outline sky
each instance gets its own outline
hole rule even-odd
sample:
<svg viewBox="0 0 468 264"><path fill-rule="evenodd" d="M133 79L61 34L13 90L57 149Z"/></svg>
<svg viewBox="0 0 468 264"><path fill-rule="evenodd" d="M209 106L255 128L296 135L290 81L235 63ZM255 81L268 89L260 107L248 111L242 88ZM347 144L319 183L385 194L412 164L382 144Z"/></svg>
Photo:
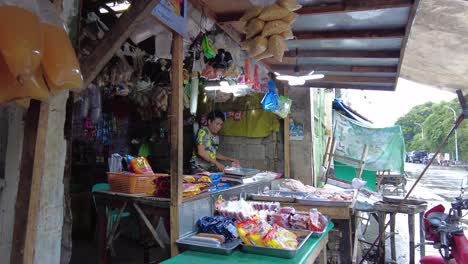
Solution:
<svg viewBox="0 0 468 264"><path fill-rule="evenodd" d="M382 91L373 91L347 90L344 102L348 104L351 108L355 110L378 126L384 127L393 125L397 119L410 111L412 107L431 101L437 103L443 101L449 101L456 98L456 94L400 78L399 78L397 90L392 92Z"/></svg>

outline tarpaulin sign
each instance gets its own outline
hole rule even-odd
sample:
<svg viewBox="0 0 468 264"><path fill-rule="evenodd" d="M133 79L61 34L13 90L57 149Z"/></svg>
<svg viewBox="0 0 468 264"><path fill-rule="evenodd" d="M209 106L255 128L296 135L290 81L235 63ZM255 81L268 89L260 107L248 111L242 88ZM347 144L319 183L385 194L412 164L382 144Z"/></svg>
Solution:
<svg viewBox="0 0 468 264"><path fill-rule="evenodd" d="M159 20L182 36L185 36L187 29L187 0L161 0L157 6L153 9L151 13Z"/></svg>

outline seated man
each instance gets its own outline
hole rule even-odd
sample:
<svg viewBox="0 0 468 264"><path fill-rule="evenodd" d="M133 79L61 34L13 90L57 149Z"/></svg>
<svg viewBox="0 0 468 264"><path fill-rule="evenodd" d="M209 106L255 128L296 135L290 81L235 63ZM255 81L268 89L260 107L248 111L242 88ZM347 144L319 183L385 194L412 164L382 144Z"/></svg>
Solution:
<svg viewBox="0 0 468 264"><path fill-rule="evenodd" d="M221 111L216 110L208 114L208 126L200 128L197 134L196 143L195 155L193 158L193 173L197 173L203 171L208 171L212 172L217 171L223 171L225 166L218 161L230 161L235 166L239 166L239 160L225 156L217 152L219 144L219 139L218 134L222 127L225 120L225 116Z"/></svg>

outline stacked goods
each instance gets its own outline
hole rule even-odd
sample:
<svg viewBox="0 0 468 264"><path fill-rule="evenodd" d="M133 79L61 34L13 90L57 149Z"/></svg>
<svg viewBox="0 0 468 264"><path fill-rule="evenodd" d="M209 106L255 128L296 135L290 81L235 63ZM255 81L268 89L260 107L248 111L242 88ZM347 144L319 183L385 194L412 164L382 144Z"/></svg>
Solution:
<svg viewBox="0 0 468 264"><path fill-rule="evenodd" d="M295 11L302 7L294 0L278 0L276 4L265 6L256 6L245 13L239 21L246 22L245 27L246 38L242 45L242 49L246 50L252 56L259 60L272 57L281 62L282 61L284 52L287 48L285 40L294 38L291 30L291 26L297 18L299 16L292 11Z"/></svg>
<svg viewBox="0 0 468 264"><path fill-rule="evenodd" d="M22 1L9 5L0 0L0 105L19 99L29 99L46 100L51 93L55 93L65 89L81 88L83 82L77 59L71 43L64 28L63 23L50 2L46 0Z"/></svg>

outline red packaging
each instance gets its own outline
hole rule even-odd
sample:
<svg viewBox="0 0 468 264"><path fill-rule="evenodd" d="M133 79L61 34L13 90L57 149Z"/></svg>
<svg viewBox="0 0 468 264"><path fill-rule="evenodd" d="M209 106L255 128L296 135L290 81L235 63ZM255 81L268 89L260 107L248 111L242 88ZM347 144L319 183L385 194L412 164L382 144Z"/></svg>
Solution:
<svg viewBox="0 0 468 264"><path fill-rule="evenodd" d="M290 228L289 220L290 216L289 214L275 213L271 215L271 223L272 225L275 224L282 227L286 228Z"/></svg>

